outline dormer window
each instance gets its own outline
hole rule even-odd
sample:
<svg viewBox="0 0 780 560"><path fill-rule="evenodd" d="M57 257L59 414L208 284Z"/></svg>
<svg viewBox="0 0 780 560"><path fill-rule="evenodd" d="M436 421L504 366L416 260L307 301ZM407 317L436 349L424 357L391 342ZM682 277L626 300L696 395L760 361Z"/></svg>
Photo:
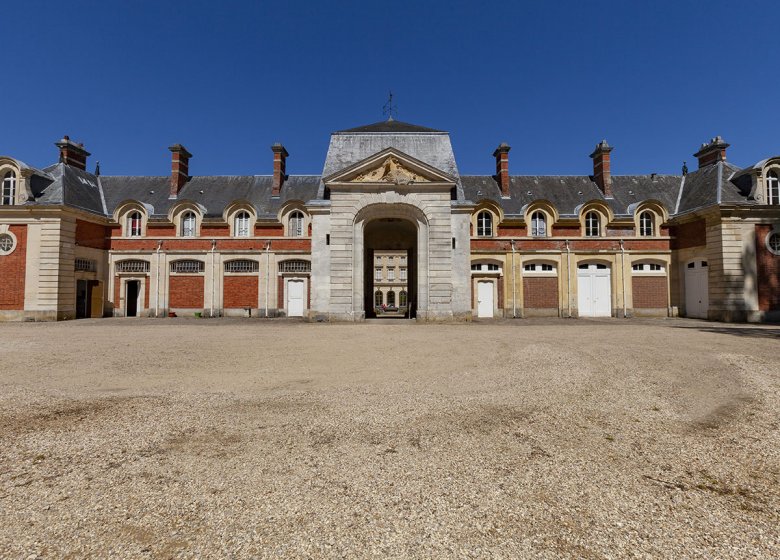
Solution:
<svg viewBox="0 0 780 560"><path fill-rule="evenodd" d="M142 237L142 227L143 225L141 212L137 211L131 211L127 218L127 232L129 237Z"/></svg>
<svg viewBox="0 0 780 560"><path fill-rule="evenodd" d="M234 231L236 237L250 237L250 214L246 211L241 210L237 213L235 217Z"/></svg>
<svg viewBox="0 0 780 560"><path fill-rule="evenodd" d="M780 205L780 179L777 173L773 171L768 173L766 181L767 191L767 205Z"/></svg>
<svg viewBox="0 0 780 560"><path fill-rule="evenodd" d="M543 237L547 235L546 220L546 216L542 211L537 211L532 214L531 221L531 236L536 237Z"/></svg>
<svg viewBox="0 0 780 560"><path fill-rule="evenodd" d="M294 237L302 237L304 233L304 216L302 212L296 210L290 214L288 228L289 236Z"/></svg>
<svg viewBox="0 0 780 560"><path fill-rule="evenodd" d="M13 171L9 171L3 176L2 187L2 196L0 202L3 205L11 205L15 204L16 190L16 173Z"/></svg>
<svg viewBox="0 0 780 560"><path fill-rule="evenodd" d="M183 215L181 219L181 235L184 237L196 237L196 229L197 219L195 213L191 211L186 211Z"/></svg>
<svg viewBox="0 0 780 560"><path fill-rule="evenodd" d="M600 218L598 213L594 211L591 211L586 214L585 219L585 237L600 237Z"/></svg>
<svg viewBox="0 0 780 560"><path fill-rule="evenodd" d="M493 217L491 213L487 211L483 211L478 214L477 219L477 236L482 237L491 237L493 234Z"/></svg>
<svg viewBox="0 0 780 560"><path fill-rule="evenodd" d="M640 236L654 236L654 223L653 214L649 211L645 211L640 214L639 221L639 230Z"/></svg>

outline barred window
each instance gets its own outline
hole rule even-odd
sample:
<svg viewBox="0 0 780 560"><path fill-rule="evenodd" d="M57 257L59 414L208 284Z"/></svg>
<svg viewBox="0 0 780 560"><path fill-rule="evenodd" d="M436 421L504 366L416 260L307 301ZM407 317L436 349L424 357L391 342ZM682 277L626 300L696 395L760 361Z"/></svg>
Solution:
<svg viewBox="0 0 780 560"><path fill-rule="evenodd" d="M258 262L250 260L243 259L241 260L234 260L225 262L224 269L226 273L251 273L258 272Z"/></svg>
<svg viewBox="0 0 780 560"><path fill-rule="evenodd" d="M96 261L90 259L80 258L75 258L75 271L92 272L96 272Z"/></svg>
<svg viewBox="0 0 780 560"><path fill-rule="evenodd" d="M286 273L307 273L311 271L311 263L307 261L301 260L287 260L279 263L279 272Z"/></svg>
<svg viewBox="0 0 780 560"><path fill-rule="evenodd" d="M149 272L149 262L145 261L137 260L124 260L116 263L116 271L120 273L145 273Z"/></svg>
<svg viewBox="0 0 780 560"><path fill-rule="evenodd" d="M170 263L170 269L172 273L201 273L204 269L204 263L196 260L180 260Z"/></svg>

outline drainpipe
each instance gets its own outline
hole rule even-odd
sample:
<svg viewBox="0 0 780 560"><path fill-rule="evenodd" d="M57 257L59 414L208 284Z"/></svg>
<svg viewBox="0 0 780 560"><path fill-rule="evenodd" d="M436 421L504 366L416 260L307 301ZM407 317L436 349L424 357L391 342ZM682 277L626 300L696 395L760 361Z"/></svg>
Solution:
<svg viewBox="0 0 780 560"><path fill-rule="evenodd" d="M571 318L572 317L571 306L571 254L569 242L567 238L565 241L565 247L567 255L567 307L568 317Z"/></svg>
<svg viewBox="0 0 780 560"><path fill-rule="evenodd" d="M515 256L515 241L511 239L512 257L512 289L513 311L513 318L517 318L516 293L516 279Z"/></svg>
<svg viewBox="0 0 780 560"><path fill-rule="evenodd" d="M268 311L269 285L270 263L270 250L271 242L270 240L266 242L266 271L265 294L265 316L267 319L269 315Z"/></svg>
<svg viewBox="0 0 780 560"><path fill-rule="evenodd" d="M210 317L214 318L214 308L215 286L215 255L216 247L217 243L215 239L212 239L211 257L212 281L211 295L210 308Z"/></svg>
<svg viewBox="0 0 780 560"><path fill-rule="evenodd" d="M160 276L160 267L161 253L162 241L158 239L157 248L157 257L156 280L155 303L155 317L159 317Z"/></svg>
<svg viewBox="0 0 780 560"><path fill-rule="evenodd" d="M624 240L620 238L621 262L621 267L622 289L623 314L623 318L626 318L627 307L626 302L626 289L625 266L625 257Z"/></svg>

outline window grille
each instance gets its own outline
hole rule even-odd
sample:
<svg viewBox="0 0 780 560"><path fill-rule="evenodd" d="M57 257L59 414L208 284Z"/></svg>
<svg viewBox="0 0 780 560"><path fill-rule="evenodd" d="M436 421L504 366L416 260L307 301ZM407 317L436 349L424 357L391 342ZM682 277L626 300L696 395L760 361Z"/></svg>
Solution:
<svg viewBox="0 0 780 560"><path fill-rule="evenodd" d="M472 264L471 266L471 270L474 271L480 271L482 266L481 264Z"/></svg>
<svg viewBox="0 0 780 560"><path fill-rule="evenodd" d="M776 254L780 254L780 233L774 232L768 237L767 244L769 249L772 253Z"/></svg>
<svg viewBox="0 0 780 560"><path fill-rule="evenodd" d="M116 263L116 271L119 273L145 273L149 272L149 262L145 261L137 260L124 260Z"/></svg>
<svg viewBox="0 0 780 560"><path fill-rule="evenodd" d="M529 272L554 272L555 268L552 264L540 263L531 263L524 265L524 271Z"/></svg>
<svg viewBox="0 0 780 560"><path fill-rule="evenodd" d="M492 225L493 219L491 213L487 211L483 211L478 214L477 223L477 235L481 237L489 237L493 235L492 230Z"/></svg>
<svg viewBox="0 0 780 560"><path fill-rule="evenodd" d="M531 220L531 236L546 236L546 217L544 213L538 211L533 213Z"/></svg>
<svg viewBox="0 0 780 560"><path fill-rule="evenodd" d="M75 271L90 272L96 272L96 261L90 259L80 258L76 258L74 267Z"/></svg>
<svg viewBox="0 0 780 560"><path fill-rule="evenodd" d="M16 189L16 175L14 171L8 171L3 178L2 187L2 198L0 202L3 205L12 205L15 203Z"/></svg>
<svg viewBox="0 0 780 560"><path fill-rule="evenodd" d="M259 268L258 262L250 260L234 260L225 262L224 267L225 273L251 273L258 272Z"/></svg>
<svg viewBox="0 0 780 560"><path fill-rule="evenodd" d="M498 271L499 269L499 265L497 264L493 264L489 263L488 265L487 263L487 270L490 271Z"/></svg>
<svg viewBox="0 0 780 560"><path fill-rule="evenodd" d="M180 260L170 263L170 269L172 273L201 273L204 269L204 263L196 260Z"/></svg>
<svg viewBox="0 0 780 560"><path fill-rule="evenodd" d="M643 272L659 272L664 270L663 266L659 264L655 263L636 263L632 265L632 271Z"/></svg>
<svg viewBox="0 0 780 560"><path fill-rule="evenodd" d="M649 211L645 211L640 214L640 236L653 236L654 231L653 215Z"/></svg>
<svg viewBox="0 0 780 560"><path fill-rule="evenodd" d="M0 237L0 252L5 253L10 253L14 247L14 239L10 235L6 234L2 234Z"/></svg>
<svg viewBox="0 0 780 560"><path fill-rule="evenodd" d="M287 260L279 263L279 272L284 273L309 273L311 270L311 264L309 261L299 260Z"/></svg>

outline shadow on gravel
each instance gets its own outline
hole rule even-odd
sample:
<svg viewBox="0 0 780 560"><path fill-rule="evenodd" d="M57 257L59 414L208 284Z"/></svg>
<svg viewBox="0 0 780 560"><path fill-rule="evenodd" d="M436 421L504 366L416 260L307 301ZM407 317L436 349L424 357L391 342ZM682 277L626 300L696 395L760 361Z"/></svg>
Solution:
<svg viewBox="0 0 780 560"><path fill-rule="evenodd" d="M701 332L705 332L730 335L734 336L769 339L780 339L780 329L768 328L746 327L702 327L676 326L673 328L687 329L696 329Z"/></svg>

